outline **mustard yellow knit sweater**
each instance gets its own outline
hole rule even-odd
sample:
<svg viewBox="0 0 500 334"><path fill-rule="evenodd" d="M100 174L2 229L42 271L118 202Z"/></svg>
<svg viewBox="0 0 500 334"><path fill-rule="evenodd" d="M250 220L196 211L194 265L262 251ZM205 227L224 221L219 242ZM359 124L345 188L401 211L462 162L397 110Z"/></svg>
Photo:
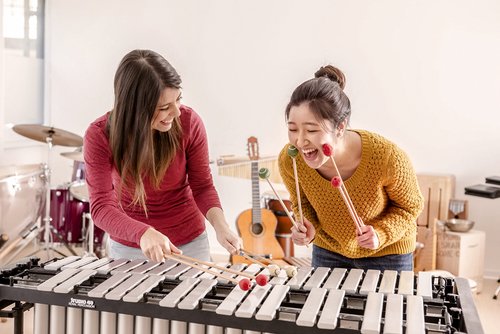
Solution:
<svg viewBox="0 0 500 334"><path fill-rule="evenodd" d="M325 179L314 169L307 166L300 154L296 158L303 214L317 228L314 243L318 246L350 258L375 257L393 254L403 254L414 252L416 239L416 219L423 208L423 200L412 165L405 153L393 143L379 135L363 130L353 130L361 136L362 144L362 154L360 164L353 175L343 182L357 212L366 225L372 225L377 233L381 244L378 249L372 250L359 247L356 240L356 229L338 189L332 187L329 180ZM288 143L280 153L279 160L280 173L290 194L295 216L298 217L298 209L292 158L287 155Z"/></svg>

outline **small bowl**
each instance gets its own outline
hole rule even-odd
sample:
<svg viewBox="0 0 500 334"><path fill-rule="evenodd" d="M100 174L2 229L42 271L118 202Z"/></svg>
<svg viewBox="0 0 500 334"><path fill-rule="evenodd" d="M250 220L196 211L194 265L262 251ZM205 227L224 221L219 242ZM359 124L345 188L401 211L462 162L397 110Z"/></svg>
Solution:
<svg viewBox="0 0 500 334"><path fill-rule="evenodd" d="M456 232L467 232L472 229L475 223L473 221L462 219L450 219L446 221L445 220L445 224L451 231Z"/></svg>

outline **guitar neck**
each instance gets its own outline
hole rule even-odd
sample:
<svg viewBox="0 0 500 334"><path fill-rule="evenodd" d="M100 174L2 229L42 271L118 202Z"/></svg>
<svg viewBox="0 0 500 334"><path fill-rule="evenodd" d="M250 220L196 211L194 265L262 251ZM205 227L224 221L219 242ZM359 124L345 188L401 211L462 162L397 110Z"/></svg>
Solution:
<svg viewBox="0 0 500 334"><path fill-rule="evenodd" d="M262 222L261 214L260 199L260 188L259 184L258 165L258 161L252 161L251 166L252 193L252 223L257 224L261 224Z"/></svg>

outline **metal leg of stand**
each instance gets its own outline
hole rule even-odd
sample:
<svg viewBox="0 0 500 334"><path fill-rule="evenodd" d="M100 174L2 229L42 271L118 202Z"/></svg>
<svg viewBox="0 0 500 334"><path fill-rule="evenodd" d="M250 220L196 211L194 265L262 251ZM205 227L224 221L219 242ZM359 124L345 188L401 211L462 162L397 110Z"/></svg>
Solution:
<svg viewBox="0 0 500 334"><path fill-rule="evenodd" d="M497 299L500 293L500 286L499 284L493 296L493 299ZM500 278L496 281L499 283L500 283Z"/></svg>
<svg viewBox="0 0 500 334"><path fill-rule="evenodd" d="M52 226L51 227L52 233L54 234L59 242L63 243L63 244L68 250L72 255L77 255L77 254L74 250L62 237L56 229ZM66 255L52 248L52 250L64 256L66 256Z"/></svg>
<svg viewBox="0 0 500 334"><path fill-rule="evenodd" d="M20 302L16 302L14 307L13 310L15 312L14 323L14 333L23 333L24 315L24 309Z"/></svg>
<svg viewBox="0 0 500 334"><path fill-rule="evenodd" d="M82 234L85 236L85 243L84 241L85 248L84 252L89 255L92 256L96 256L95 252L94 251L94 225L90 213L85 213L82 217L82 226L87 226L86 229L85 233Z"/></svg>

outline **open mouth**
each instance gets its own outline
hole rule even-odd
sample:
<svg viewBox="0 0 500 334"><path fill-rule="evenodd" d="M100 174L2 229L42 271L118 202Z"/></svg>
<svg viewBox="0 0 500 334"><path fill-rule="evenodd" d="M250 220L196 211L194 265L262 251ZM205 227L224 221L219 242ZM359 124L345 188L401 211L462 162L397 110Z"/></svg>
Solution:
<svg viewBox="0 0 500 334"><path fill-rule="evenodd" d="M302 152L305 159L311 161L315 159L318 155L318 149L303 149Z"/></svg>

